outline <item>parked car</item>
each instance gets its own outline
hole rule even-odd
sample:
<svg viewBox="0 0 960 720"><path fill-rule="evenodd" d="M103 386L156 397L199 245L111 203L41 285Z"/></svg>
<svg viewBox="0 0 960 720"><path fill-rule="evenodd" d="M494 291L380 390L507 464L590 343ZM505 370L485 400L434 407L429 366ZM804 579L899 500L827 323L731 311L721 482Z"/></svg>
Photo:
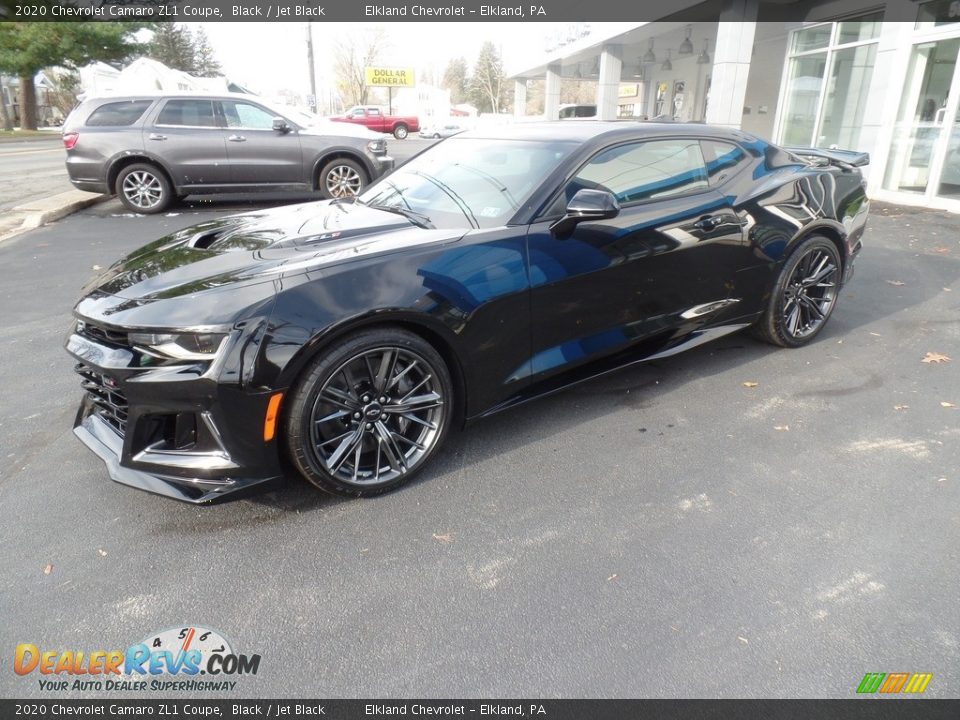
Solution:
<svg viewBox="0 0 960 720"><path fill-rule="evenodd" d="M464 131L464 127L455 123L439 123L435 125L422 127L419 133L421 137L439 139L449 137Z"/></svg>
<svg viewBox="0 0 960 720"><path fill-rule="evenodd" d="M420 128L419 119L415 116L394 116L384 114L380 108L375 106L354 106L342 116L330 118L336 122L359 124L375 132L391 134L398 140L405 139L410 132L418 132Z"/></svg>
<svg viewBox="0 0 960 720"><path fill-rule="evenodd" d="M379 495L412 478L438 452L449 429L633 362L663 358L750 326L759 337L786 348L805 345L822 333L861 246L868 205L859 168L867 156L830 151L789 152L743 132L700 125L545 122L466 132L436 144L357 196L240 214L208 221L161 238L113 265L84 289L66 345L85 390L74 433L106 462L110 476L120 482L192 502L213 500L281 477L288 462L320 489L348 496Z"/></svg>
<svg viewBox="0 0 960 720"><path fill-rule="evenodd" d="M67 171L74 186L81 190L109 194L116 193L127 208L137 213L156 213L165 210L175 198L204 193L275 191L319 191L325 199L355 195L394 166L394 160L388 156L386 142L382 137L363 128L335 124L294 111L274 109L255 96L240 94L210 95L174 94L100 97L86 100L70 113L62 129Z"/></svg>
<svg viewBox="0 0 960 720"><path fill-rule="evenodd" d="M596 119L597 115L597 106L594 104L566 104L559 107L558 114L558 119L562 120L579 119Z"/></svg>

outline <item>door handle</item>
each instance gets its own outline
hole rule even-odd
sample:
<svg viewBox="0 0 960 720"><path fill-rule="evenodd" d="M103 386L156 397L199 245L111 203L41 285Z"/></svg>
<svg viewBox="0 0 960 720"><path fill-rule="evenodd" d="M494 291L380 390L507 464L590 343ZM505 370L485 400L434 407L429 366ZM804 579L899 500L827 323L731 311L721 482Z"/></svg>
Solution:
<svg viewBox="0 0 960 720"><path fill-rule="evenodd" d="M232 142L245 142L246 138L242 135L232 134L227 139Z"/></svg>
<svg viewBox="0 0 960 720"><path fill-rule="evenodd" d="M710 231L715 229L724 222L723 217L716 215L709 215L701 218L693 224L693 227L699 230Z"/></svg>
<svg viewBox="0 0 960 720"><path fill-rule="evenodd" d="M166 140L168 136L161 134L156 133L152 133L148 136L150 140L161 141Z"/></svg>

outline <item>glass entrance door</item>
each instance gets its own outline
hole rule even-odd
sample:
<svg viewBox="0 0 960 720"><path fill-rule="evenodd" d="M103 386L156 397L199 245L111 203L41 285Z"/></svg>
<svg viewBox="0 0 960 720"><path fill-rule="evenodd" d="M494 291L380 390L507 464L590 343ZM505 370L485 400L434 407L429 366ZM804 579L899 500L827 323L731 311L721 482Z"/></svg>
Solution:
<svg viewBox="0 0 960 720"><path fill-rule="evenodd" d="M960 126L957 122L957 65L960 37L918 44L913 47L883 183L884 188L895 191L960 198Z"/></svg>

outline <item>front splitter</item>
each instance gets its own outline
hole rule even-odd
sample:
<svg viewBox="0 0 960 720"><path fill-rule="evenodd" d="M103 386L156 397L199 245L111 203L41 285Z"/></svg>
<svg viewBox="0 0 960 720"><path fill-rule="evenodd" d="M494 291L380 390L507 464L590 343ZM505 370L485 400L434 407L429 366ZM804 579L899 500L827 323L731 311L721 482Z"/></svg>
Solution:
<svg viewBox="0 0 960 720"><path fill-rule="evenodd" d="M175 477L138 470L120 465L123 441L106 423L95 414L90 414L74 427L74 434L105 463L109 475L115 482L159 495L194 504L205 504L245 495L253 488L262 490L281 481L283 477L251 478L234 478L213 480L198 478Z"/></svg>

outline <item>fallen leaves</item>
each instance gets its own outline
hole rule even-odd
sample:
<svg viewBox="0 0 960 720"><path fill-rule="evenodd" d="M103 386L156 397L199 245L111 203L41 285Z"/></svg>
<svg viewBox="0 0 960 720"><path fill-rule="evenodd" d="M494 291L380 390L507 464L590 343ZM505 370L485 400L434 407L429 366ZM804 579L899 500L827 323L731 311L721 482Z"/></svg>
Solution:
<svg viewBox="0 0 960 720"><path fill-rule="evenodd" d="M52 572L54 567L52 563L48 563L44 568L43 571L44 575L50 575Z"/></svg>
<svg viewBox="0 0 960 720"><path fill-rule="evenodd" d="M746 381L742 383L742 385L747 388L753 388L758 387L759 383L752 381Z"/></svg>
<svg viewBox="0 0 960 720"><path fill-rule="evenodd" d="M940 401L940 406L944 408L956 408L957 406L953 403L946 401Z"/></svg>
<svg viewBox="0 0 960 720"><path fill-rule="evenodd" d="M898 280L886 280L887 284L897 287L901 287L905 285L906 284L902 281Z"/></svg>
<svg viewBox="0 0 960 720"><path fill-rule="evenodd" d="M609 582L614 580L617 579L618 575L615 573L607 578L608 583Z"/></svg>
<svg viewBox="0 0 960 720"><path fill-rule="evenodd" d="M935 352L927 352L921 362L929 364L934 363L938 364L951 361L951 358L941 353Z"/></svg>
<svg viewBox="0 0 960 720"><path fill-rule="evenodd" d="M774 430L779 431L789 431L789 426L787 425L783 425L781 426L774 426Z"/></svg>
<svg viewBox="0 0 960 720"><path fill-rule="evenodd" d="M105 557L108 555L107 551L101 548L98 548L98 553L101 557Z"/></svg>
<svg viewBox="0 0 960 720"><path fill-rule="evenodd" d="M909 409L910 406L905 404L894 405L894 410L900 411Z"/></svg>
<svg viewBox="0 0 960 720"><path fill-rule="evenodd" d="M749 644L749 642L747 638L738 635L737 638L740 641L745 644Z"/></svg>
<svg viewBox="0 0 960 720"><path fill-rule="evenodd" d="M434 540L435 540L441 543L449 544L454 542L453 534L449 533L441 534L434 533L432 536Z"/></svg>

